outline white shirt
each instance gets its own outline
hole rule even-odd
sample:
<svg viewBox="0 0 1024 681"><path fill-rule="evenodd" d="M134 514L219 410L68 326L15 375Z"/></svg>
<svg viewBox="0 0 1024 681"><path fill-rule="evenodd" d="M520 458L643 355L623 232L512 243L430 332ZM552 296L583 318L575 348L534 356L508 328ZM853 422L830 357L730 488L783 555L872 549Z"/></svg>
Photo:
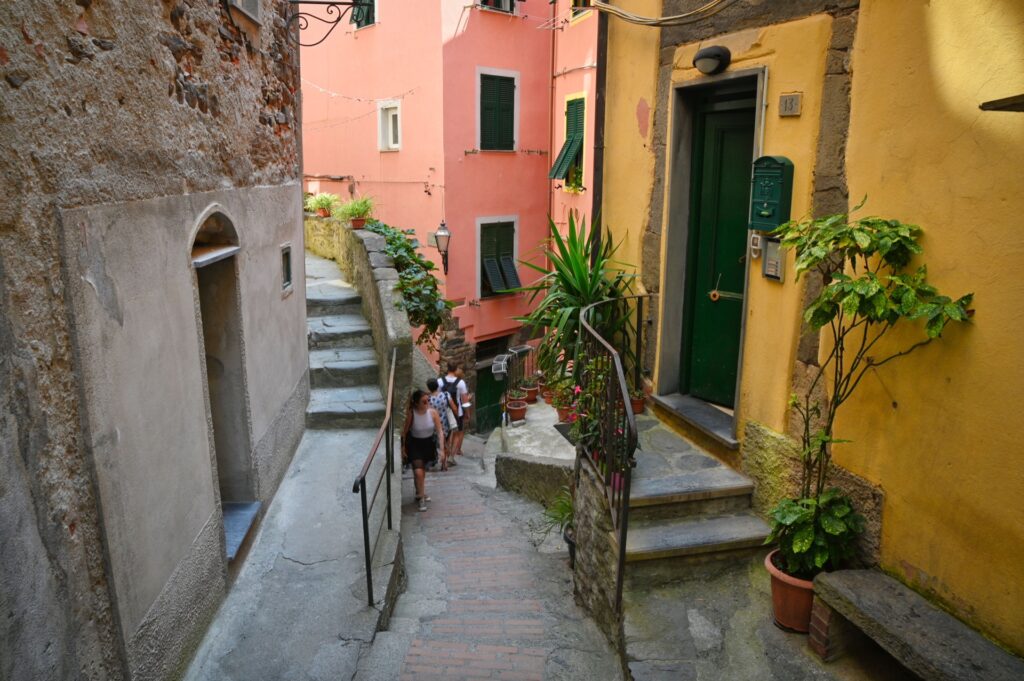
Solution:
<svg viewBox="0 0 1024 681"><path fill-rule="evenodd" d="M456 400L458 409L457 416L463 416L464 414L463 404L465 400L465 396L469 395L468 387L464 380L453 377L446 376L442 378L442 391L447 392L445 385L450 385L455 381L457 381L457 391L458 399Z"/></svg>

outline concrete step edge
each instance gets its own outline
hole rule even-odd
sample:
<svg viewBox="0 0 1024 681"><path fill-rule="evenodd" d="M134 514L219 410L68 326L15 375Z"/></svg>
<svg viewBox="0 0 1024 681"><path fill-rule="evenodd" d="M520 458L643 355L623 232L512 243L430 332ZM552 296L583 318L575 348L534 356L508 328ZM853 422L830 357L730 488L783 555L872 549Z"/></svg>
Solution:
<svg viewBox="0 0 1024 681"><path fill-rule="evenodd" d="M762 545L770 532L769 527L753 513L709 517L686 518L667 521L655 521L641 528L632 528L627 537L626 561L630 562L696 555L757 547ZM733 524L739 519L747 527L736 528L731 532L726 532L711 541L691 540L677 537L677 541L665 545L655 546L636 546L637 534L645 531L650 527L660 527L675 526L685 529L688 525L696 529L702 526L705 530L709 525L722 526ZM613 530L610 534L617 551L618 542L616 534ZM634 546L630 547L630 538L634 539Z"/></svg>

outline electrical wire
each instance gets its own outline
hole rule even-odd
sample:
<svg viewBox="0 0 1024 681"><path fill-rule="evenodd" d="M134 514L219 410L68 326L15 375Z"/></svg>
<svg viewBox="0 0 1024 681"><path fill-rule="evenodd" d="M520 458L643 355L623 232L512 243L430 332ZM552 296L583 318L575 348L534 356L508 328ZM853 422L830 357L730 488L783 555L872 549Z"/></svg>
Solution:
<svg viewBox="0 0 1024 681"><path fill-rule="evenodd" d="M590 8L610 14L630 23L647 26L671 26L682 25L699 21L725 8L721 6L733 0L711 0L702 6L690 11L681 14L654 18L637 15L617 7L603 0L591 0Z"/></svg>

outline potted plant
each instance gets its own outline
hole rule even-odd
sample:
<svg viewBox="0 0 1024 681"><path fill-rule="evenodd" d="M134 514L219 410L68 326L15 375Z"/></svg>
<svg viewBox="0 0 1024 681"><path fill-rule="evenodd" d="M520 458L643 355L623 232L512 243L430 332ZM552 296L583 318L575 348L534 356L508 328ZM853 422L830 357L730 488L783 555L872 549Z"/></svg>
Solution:
<svg viewBox="0 0 1024 681"><path fill-rule="evenodd" d="M565 423L569 422L573 413L574 401L574 395L572 390L567 387L562 387L553 392L551 404L557 409L559 422Z"/></svg>
<svg viewBox="0 0 1024 681"><path fill-rule="evenodd" d="M829 487L833 446L842 442L833 436L837 413L855 391L865 375L938 339L949 322L963 322L971 316L972 293L952 301L927 283L925 265L909 270L911 259L922 252L919 227L892 220L869 217L852 220L846 213L813 220L787 222L774 232L784 247L795 250L797 277L812 271L822 278L822 290L805 310L804 321L814 330L826 329L828 355L821 361L804 395L792 395L789 403L801 422L801 483L798 497L781 500L771 513L771 533L766 543L778 542L778 548L767 556L765 564L771 576L775 622L784 628L804 632L808 631L815 574L841 567L855 556L855 544L865 522L841 490ZM912 341L878 344L898 324L902 327L923 321L922 338Z"/></svg>
<svg viewBox="0 0 1024 681"><path fill-rule="evenodd" d="M527 408L526 402L521 399L510 399L506 404L506 410L509 416L510 421L515 422L520 421L525 419Z"/></svg>
<svg viewBox="0 0 1024 681"><path fill-rule="evenodd" d="M520 261L522 265L541 273L540 278L535 283L517 290L530 292L529 303L535 306L528 316L516 318L529 330L543 333L536 354L538 367L548 379L549 387L566 376L571 381L576 368L573 360L581 341L580 313L591 303L628 296L633 276L613 266L615 248L606 231L603 238L570 210L565 234L549 217L549 241L541 252L551 269L531 261Z"/></svg>
<svg viewBox="0 0 1024 681"><path fill-rule="evenodd" d="M333 211L338 205L340 200L337 195L329 193L316 193L318 194L308 196L305 200L304 205L304 209L308 212L315 213L321 217L330 217Z"/></svg>
<svg viewBox="0 0 1024 681"><path fill-rule="evenodd" d="M536 403L539 388L536 379L529 377L522 382L521 387L525 392L525 400L528 404L532 404Z"/></svg>
<svg viewBox="0 0 1024 681"><path fill-rule="evenodd" d="M560 532L569 549L570 569L574 569L576 543L573 524L574 518L574 505L572 493L568 486L563 486L543 513L544 518L543 525L544 535L557 528Z"/></svg>
<svg viewBox="0 0 1024 681"><path fill-rule="evenodd" d="M645 409L646 397L644 390L640 389L634 389L630 391L630 399L632 411L636 416L643 413Z"/></svg>
<svg viewBox="0 0 1024 681"><path fill-rule="evenodd" d="M342 215L350 222L352 229L362 229L366 222L366 220L372 216L374 204L372 197L367 196L351 200L342 206Z"/></svg>

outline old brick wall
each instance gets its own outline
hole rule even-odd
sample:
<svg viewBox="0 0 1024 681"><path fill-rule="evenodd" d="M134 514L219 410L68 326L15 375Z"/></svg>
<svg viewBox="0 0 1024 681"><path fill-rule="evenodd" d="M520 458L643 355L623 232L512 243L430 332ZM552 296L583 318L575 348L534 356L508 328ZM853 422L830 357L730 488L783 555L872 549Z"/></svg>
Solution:
<svg viewBox="0 0 1024 681"><path fill-rule="evenodd" d="M297 118L298 55L285 40L285 0L262 0L260 27L215 0L133 3L66 0L56 3L0 3L0 153L6 161L0 169L0 475L0 557L4 588L0 592L0 678L116 679L125 677L124 638L112 602L88 433L82 431L79 398L81 389L60 256L62 230L57 210L232 187L280 185L300 178Z"/></svg>

